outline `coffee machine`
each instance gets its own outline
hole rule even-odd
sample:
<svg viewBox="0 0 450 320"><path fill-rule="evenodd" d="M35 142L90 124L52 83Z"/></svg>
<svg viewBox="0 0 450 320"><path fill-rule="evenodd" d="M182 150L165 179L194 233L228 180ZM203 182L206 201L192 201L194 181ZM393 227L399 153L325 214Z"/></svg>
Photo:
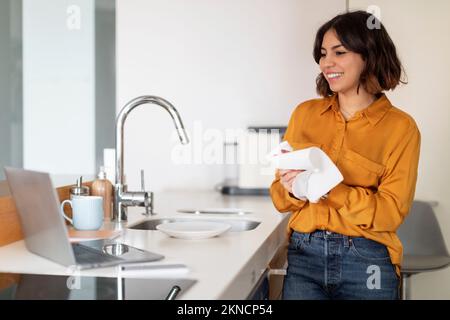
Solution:
<svg viewBox="0 0 450 320"><path fill-rule="evenodd" d="M221 194L234 195L261 195L265 196L269 195L269 189L275 174L275 168L271 167L268 157L269 152L278 145L283 139L286 130L286 126L250 126L243 135L232 141L226 141L224 144L224 169L225 177L223 182L220 187Z"/></svg>

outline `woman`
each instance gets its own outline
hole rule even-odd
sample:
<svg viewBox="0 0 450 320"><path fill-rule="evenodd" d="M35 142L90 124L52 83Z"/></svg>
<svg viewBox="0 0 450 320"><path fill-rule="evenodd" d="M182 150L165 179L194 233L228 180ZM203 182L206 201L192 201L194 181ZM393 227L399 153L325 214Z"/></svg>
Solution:
<svg viewBox="0 0 450 320"><path fill-rule="evenodd" d="M283 298L288 299L397 299L399 291L400 266L402 261L402 246L395 232L409 211L415 192L420 145L420 133L412 117L392 105L383 91L393 89L401 82L402 66L397 56L395 47L381 22L378 28L369 29L367 21L375 18L362 10L338 15L320 28L317 33L314 48L314 57L321 71L316 81L317 91L324 98L305 101L293 111L284 139L296 150L314 146L320 147L338 167L345 179L315 203L311 203L301 194L294 194L292 187L297 176L302 177L302 170L278 170L270 191L275 207L281 212L292 212L289 223L288 267L283 290Z"/></svg>

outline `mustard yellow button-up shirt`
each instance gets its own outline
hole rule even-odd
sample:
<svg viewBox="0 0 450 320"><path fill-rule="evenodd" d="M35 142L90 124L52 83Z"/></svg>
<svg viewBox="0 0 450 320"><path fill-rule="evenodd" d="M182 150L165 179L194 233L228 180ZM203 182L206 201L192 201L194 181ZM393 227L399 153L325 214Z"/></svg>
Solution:
<svg viewBox="0 0 450 320"><path fill-rule="evenodd" d="M415 122L411 116L392 105L384 93L378 99L366 108L358 112L347 122L339 111L339 103L336 94L331 97L306 101L298 106L293 112L284 137L295 150L316 146L321 148L337 166L344 177L343 181L330 191L327 198L315 203L300 200L294 197L282 186L277 174L270 190L274 206L281 212L292 212L288 227L290 234L294 230L298 232L312 232L317 229L327 230L346 235L371 239L387 246L392 262L397 268L399 274L403 256L402 245L397 235L396 231L408 213L414 197L417 176L420 147L420 133Z"/></svg>

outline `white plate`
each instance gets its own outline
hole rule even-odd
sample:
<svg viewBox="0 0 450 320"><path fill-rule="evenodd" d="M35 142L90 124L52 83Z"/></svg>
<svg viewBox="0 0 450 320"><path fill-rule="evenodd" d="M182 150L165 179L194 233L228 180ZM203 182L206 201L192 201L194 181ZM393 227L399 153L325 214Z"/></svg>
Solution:
<svg viewBox="0 0 450 320"><path fill-rule="evenodd" d="M227 231L231 228L230 224L216 222L198 221L188 221L184 222L177 222L165 223L157 225L156 228L161 231L173 237L183 239L204 239L214 237L219 235Z"/></svg>
<svg viewBox="0 0 450 320"><path fill-rule="evenodd" d="M236 214L240 215L252 213L251 211L246 210L239 208L206 208L202 209L182 209L176 210L181 213L204 214Z"/></svg>

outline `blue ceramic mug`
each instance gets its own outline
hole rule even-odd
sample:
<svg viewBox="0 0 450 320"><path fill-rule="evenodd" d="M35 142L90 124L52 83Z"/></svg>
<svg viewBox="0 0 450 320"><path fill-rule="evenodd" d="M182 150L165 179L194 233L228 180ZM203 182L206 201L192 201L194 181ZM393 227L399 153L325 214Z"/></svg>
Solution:
<svg viewBox="0 0 450 320"><path fill-rule="evenodd" d="M75 229L80 230L98 230L102 226L103 222L103 198L99 196L77 196L70 200L64 200L61 204L61 212L65 219L69 221L73 225ZM66 216L63 209L66 203L72 207L72 219Z"/></svg>

